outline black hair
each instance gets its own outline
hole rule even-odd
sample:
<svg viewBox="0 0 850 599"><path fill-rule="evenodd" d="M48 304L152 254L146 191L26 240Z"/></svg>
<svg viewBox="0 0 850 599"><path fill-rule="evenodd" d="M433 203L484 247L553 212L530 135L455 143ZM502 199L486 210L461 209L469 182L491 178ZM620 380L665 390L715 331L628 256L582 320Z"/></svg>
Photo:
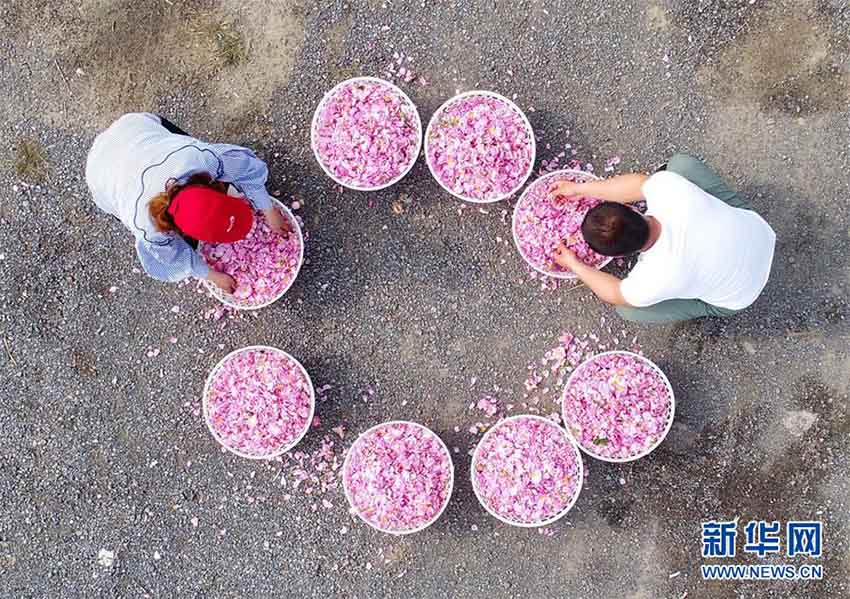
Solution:
<svg viewBox="0 0 850 599"><path fill-rule="evenodd" d="M603 202L588 211L583 221L581 228L584 239L593 250L600 254L608 256L619 256L631 254L640 250L648 241L650 232L648 224L643 216L639 213L622 204L611 202Z"/></svg>

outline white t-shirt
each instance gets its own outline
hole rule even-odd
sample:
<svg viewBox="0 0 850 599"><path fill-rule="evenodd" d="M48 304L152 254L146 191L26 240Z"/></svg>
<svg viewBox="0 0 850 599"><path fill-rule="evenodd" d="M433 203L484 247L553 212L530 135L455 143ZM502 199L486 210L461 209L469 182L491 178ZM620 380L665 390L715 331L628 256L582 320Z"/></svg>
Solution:
<svg viewBox="0 0 850 599"><path fill-rule="evenodd" d="M771 227L754 211L731 207L676 173L663 171L650 176L641 189L648 205L647 215L656 218L661 224L661 235L650 249L640 254L637 264L621 283L621 294L631 306L646 307L668 299L699 299L714 306L736 310L745 308L754 302L767 283L773 258L776 236Z"/></svg>

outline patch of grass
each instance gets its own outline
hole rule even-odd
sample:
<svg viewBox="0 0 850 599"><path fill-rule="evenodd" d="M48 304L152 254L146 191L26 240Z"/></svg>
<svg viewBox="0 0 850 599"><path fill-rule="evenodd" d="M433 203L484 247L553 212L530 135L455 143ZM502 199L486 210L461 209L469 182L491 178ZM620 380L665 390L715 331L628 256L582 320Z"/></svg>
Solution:
<svg viewBox="0 0 850 599"><path fill-rule="evenodd" d="M229 23L220 23L212 27L212 33L216 46L217 55L220 61L226 66L234 66L243 63L247 60L247 50L242 39L241 34L233 29Z"/></svg>
<svg viewBox="0 0 850 599"><path fill-rule="evenodd" d="M28 183L35 184L41 183L46 179L48 171L48 166L47 153L40 141L32 138L23 138L17 144L15 160L15 172L20 179Z"/></svg>

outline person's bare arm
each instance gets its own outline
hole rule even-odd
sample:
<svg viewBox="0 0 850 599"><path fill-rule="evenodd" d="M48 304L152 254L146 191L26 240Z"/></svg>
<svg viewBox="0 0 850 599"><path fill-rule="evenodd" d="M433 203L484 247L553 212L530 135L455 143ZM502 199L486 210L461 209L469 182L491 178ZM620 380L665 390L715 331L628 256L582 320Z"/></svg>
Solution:
<svg viewBox="0 0 850 599"><path fill-rule="evenodd" d="M554 252L553 259L556 263L574 272L582 282L590 288L599 299L615 306L629 306L620 290L620 279L608 273L603 272L580 261L562 242Z"/></svg>
<svg viewBox="0 0 850 599"><path fill-rule="evenodd" d="M213 283L223 291L228 294L232 294L236 288L236 282L229 274L214 270L211 268L206 278Z"/></svg>
<svg viewBox="0 0 850 599"><path fill-rule="evenodd" d="M283 235L284 237L291 232L291 227L287 218L283 216L283 215L277 207L273 206L262 211L271 229L279 234Z"/></svg>
<svg viewBox="0 0 850 599"><path fill-rule="evenodd" d="M550 196L557 201L564 201L563 198L582 197L592 197L607 201L625 204L630 204L643 200L642 185L648 179L648 175L640 173L630 173L606 179L577 183L564 181L554 184L550 192Z"/></svg>

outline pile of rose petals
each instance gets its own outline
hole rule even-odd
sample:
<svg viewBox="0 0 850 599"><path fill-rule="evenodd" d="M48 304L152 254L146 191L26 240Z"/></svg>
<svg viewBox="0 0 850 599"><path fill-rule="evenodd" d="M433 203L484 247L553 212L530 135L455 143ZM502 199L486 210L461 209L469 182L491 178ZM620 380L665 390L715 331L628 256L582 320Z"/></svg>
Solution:
<svg viewBox="0 0 850 599"><path fill-rule="evenodd" d="M561 242L566 242L567 247L583 262L594 267L600 267L610 261L610 257L601 255L592 250L582 236L581 225L586 213L602 201L587 197L563 199L557 202L551 196L551 187L560 181L577 181L576 176L567 172L559 171L538 179L527 188L516 207L514 215L514 236L518 249L525 260L536 269L555 276L573 273L562 268L552 260L553 252Z"/></svg>
<svg viewBox="0 0 850 599"><path fill-rule="evenodd" d="M631 353L616 351L597 355L578 367L568 381L563 394L563 416L565 423L580 446L590 454L603 459L628 460L646 454L661 442L673 417L673 395L663 375L649 360Z"/></svg>
<svg viewBox="0 0 850 599"><path fill-rule="evenodd" d="M359 438L350 449L344 466L343 481L346 494L353 509L365 522L382 531L399 534L420 530L437 518L449 500L453 483L453 468L450 455L441 440L427 428L408 422L387 422L370 429Z"/></svg>
<svg viewBox="0 0 850 599"><path fill-rule="evenodd" d="M311 422L314 406L314 398L311 382L297 362L282 352L272 348L244 348L228 356L213 373L204 395L204 415L207 423L216 438L224 447L246 457L263 458L278 455L292 447L306 431Z"/></svg>
<svg viewBox="0 0 850 599"><path fill-rule="evenodd" d="M488 510L511 523L531 526L549 522L565 513L574 502L580 489L582 476L582 467L580 455L564 430L553 421L534 416L523 415L505 419L493 427L482 439L475 450L472 461L474 490L480 501Z"/></svg>
<svg viewBox="0 0 850 599"><path fill-rule="evenodd" d="M232 295L226 294L210 282L207 286L218 299L240 308L250 308L264 305L276 300L288 290L300 269L303 249L296 222L284 211L284 216L289 220L291 230L284 235L271 230L262 212L256 212L253 226L247 237L234 243L205 243L200 246L200 251L210 268L229 274L236 280L236 289Z"/></svg>
<svg viewBox="0 0 850 599"><path fill-rule="evenodd" d="M312 133L312 144L318 160L331 177L343 185L360 189L377 189L385 186L404 175L417 159L421 135L421 125L416 108L396 87L380 80L356 78L339 85L317 110Z"/></svg>
<svg viewBox="0 0 850 599"><path fill-rule="evenodd" d="M501 200L517 191L526 180L535 157L535 149L533 132L517 108L505 100L487 95L467 95L448 102L433 117L427 133L427 158L432 174L446 189L467 200L483 202Z"/></svg>

